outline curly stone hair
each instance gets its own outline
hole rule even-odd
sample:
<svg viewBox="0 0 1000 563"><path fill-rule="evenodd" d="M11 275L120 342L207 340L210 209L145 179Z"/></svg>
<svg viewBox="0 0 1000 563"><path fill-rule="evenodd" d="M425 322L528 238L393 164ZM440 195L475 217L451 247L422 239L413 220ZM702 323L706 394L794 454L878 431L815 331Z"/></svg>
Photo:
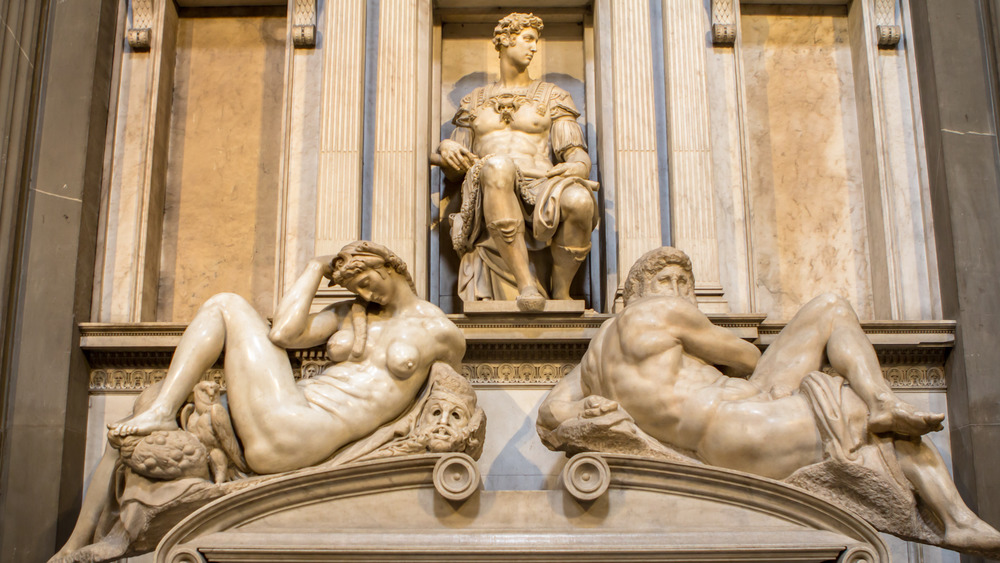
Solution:
<svg viewBox="0 0 1000 563"><path fill-rule="evenodd" d="M501 19L494 30L493 42L496 50L500 51L502 47L506 47L510 45L511 38L517 36L524 28L532 28L537 30L540 34L544 27L541 18L535 16L531 13L519 13L515 12L508 15Z"/></svg>
<svg viewBox="0 0 1000 563"><path fill-rule="evenodd" d="M369 270L384 267L394 271L403 276L411 289L415 291L415 286L407 267L401 258L385 246L369 241L355 241L344 246L340 252L331 260L332 272L330 285L341 284Z"/></svg>
<svg viewBox="0 0 1000 563"><path fill-rule="evenodd" d="M370 270L384 268L394 271L403 277L412 291L416 292L413 280L404 261L387 247L370 241L355 241L344 246L331 262L332 271L330 285L342 285L349 280ZM368 302L358 296L351 308L351 316L354 338L350 359L357 360L363 356L367 339L367 312Z"/></svg>
<svg viewBox="0 0 1000 563"><path fill-rule="evenodd" d="M684 269L691 276L692 284L694 280L691 261L687 254L680 250L669 246L665 246L645 253L632 266L624 284L623 299L626 306L631 299L640 297L644 283L669 265L677 265Z"/></svg>

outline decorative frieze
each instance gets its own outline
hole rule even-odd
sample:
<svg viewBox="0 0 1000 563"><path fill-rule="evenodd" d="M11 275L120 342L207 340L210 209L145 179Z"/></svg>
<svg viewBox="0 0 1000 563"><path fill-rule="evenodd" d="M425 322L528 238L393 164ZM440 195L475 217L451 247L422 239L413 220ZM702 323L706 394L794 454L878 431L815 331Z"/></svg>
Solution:
<svg viewBox="0 0 1000 563"><path fill-rule="evenodd" d="M476 385L482 387L550 387L571 371L581 360L598 328L610 317L605 315L512 321L508 319L479 319L455 315L452 319L466 335L467 347L461 372ZM90 365L89 387L92 393L136 393L164 378L174 348L186 325L178 323L151 323L132 325L81 324L81 344ZM867 321L862 326L875 346L884 376L895 390L942 390L946 388L944 365L954 341L955 323L950 321L919 321L911 322ZM741 337L765 349L784 325L763 323L763 315L715 315L710 317L714 323L734 331ZM329 364L322 346L309 349L289 351L289 357L296 379L318 376ZM224 386L223 357L202 377Z"/></svg>

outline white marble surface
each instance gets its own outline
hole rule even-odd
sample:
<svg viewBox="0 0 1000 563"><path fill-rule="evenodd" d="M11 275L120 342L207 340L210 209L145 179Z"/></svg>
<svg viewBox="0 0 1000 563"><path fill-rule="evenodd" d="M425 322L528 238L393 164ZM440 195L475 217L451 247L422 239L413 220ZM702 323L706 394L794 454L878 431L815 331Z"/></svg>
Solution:
<svg viewBox="0 0 1000 563"><path fill-rule="evenodd" d="M163 249L161 257L157 321L188 321L203 301L217 292L230 291L246 297L260 311L268 315L273 305L274 265L277 194L281 153L282 101L285 54L285 17L270 16L249 17L202 17L180 18L179 23L163 231Z"/></svg>
<svg viewBox="0 0 1000 563"><path fill-rule="evenodd" d="M285 226L279 237L276 252L277 270L280 280L275 280L276 302L311 258L317 255L336 253L346 243L360 238L360 229L329 246L337 248L315 249L319 222L342 206L331 204L321 206L318 187L322 180L320 157L323 131L322 124L329 122L330 116L323 108L323 66L326 60L324 47L329 36L326 28L320 25L317 31L317 47L313 49L293 49L291 57L291 68L288 74L289 84L285 85L289 103L284 141L287 145L284 166L285 173L280 185L283 190L283 207L279 209L279 225ZM356 224L360 223L360 215L355 211ZM320 3L321 16L325 3ZM355 189L360 190L360 182Z"/></svg>

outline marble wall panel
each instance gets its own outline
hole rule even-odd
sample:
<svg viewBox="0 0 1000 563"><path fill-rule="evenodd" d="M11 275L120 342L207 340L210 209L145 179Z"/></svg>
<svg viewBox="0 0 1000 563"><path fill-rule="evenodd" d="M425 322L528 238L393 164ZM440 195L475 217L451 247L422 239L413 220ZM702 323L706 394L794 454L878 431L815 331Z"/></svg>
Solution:
<svg viewBox="0 0 1000 563"><path fill-rule="evenodd" d="M889 182L888 197L892 213L890 233L895 251L895 291L899 319L924 319L941 318L936 253L934 246L934 231L930 208L923 138L920 129L921 119L916 107L919 103L915 83L915 70L909 67L913 63L910 42L903 41L895 49L881 49L877 60L882 102L882 116Z"/></svg>
<svg viewBox="0 0 1000 563"><path fill-rule="evenodd" d="M742 40L749 146L749 172L751 232L758 309L774 320L788 320L803 303L820 292L831 291L847 297L863 319L873 316L857 114L846 8L837 6L746 6L742 7Z"/></svg>
<svg viewBox="0 0 1000 563"><path fill-rule="evenodd" d="M284 173L280 185L279 234L276 253L278 279L275 283L276 301L303 270L308 260L318 254L329 254L328 247L335 246L337 252L343 244L335 243L319 248L318 238L319 224L345 205L335 197L320 196L321 186L330 186L329 178L335 176L322 158L325 142L329 141L331 117L325 110L327 98L334 98L335 105L341 98L328 95L328 84L324 79L324 70L328 68L327 38L331 37L338 48L344 44L343 39L329 33L326 25L320 25L317 31L317 48L293 48L288 59L290 66L286 73L285 94L288 103L284 109L286 122L285 136ZM347 227L360 223L360 214L355 210ZM319 21L324 23L326 3L319 3ZM360 182L355 182L353 188L360 191ZM354 168L360 169L360 157ZM356 233L350 240L358 238Z"/></svg>
<svg viewBox="0 0 1000 563"><path fill-rule="evenodd" d="M250 14L179 18L173 108L171 123L157 320L188 321L203 301L217 292L228 291L245 296L262 313L269 314L273 305L276 210L281 151L282 89L284 74L286 23L283 9Z"/></svg>
<svg viewBox="0 0 1000 563"><path fill-rule="evenodd" d="M707 34L703 45L708 52L706 59L706 80L711 133L711 162L714 189L720 280L732 312L748 313L753 311L753 300L751 284L750 253L747 234L748 220L746 210L747 204L741 128L741 75L737 61L737 49L731 46L713 46ZM709 11L711 0L705 0L704 10Z"/></svg>

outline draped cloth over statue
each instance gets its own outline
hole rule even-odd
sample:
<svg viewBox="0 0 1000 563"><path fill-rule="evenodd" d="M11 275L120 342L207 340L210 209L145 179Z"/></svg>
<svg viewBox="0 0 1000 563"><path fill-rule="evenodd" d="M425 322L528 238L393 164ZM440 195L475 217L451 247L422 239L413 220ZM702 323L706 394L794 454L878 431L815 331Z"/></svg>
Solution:
<svg viewBox="0 0 1000 563"><path fill-rule="evenodd" d="M503 300L514 299L518 294L514 278L487 231L483 217L482 185L479 177L482 166L492 155L479 155L479 159L466 174L462 186L462 205L460 211L450 215L452 244L461 257L459 275L459 294L463 301L490 299ZM583 132L576 120L581 115L575 108L569 93L550 83L534 80L523 94L500 93L496 84L478 88L464 98L452 122L457 127L450 138L471 150L473 145L472 124L480 110L492 110L506 119L513 119L512 114L533 109L539 120L550 122L548 144L555 162L562 162L566 152L573 148L586 148ZM521 204L524 221L530 227L524 235L529 251L540 251L548 247L560 224L560 196L566 188L575 184L593 191L598 189L598 183L572 176L528 177L519 170L516 191ZM548 263L532 255L531 268L538 288L544 292L544 284L537 283ZM594 205L593 227L597 226L600 214Z"/></svg>

